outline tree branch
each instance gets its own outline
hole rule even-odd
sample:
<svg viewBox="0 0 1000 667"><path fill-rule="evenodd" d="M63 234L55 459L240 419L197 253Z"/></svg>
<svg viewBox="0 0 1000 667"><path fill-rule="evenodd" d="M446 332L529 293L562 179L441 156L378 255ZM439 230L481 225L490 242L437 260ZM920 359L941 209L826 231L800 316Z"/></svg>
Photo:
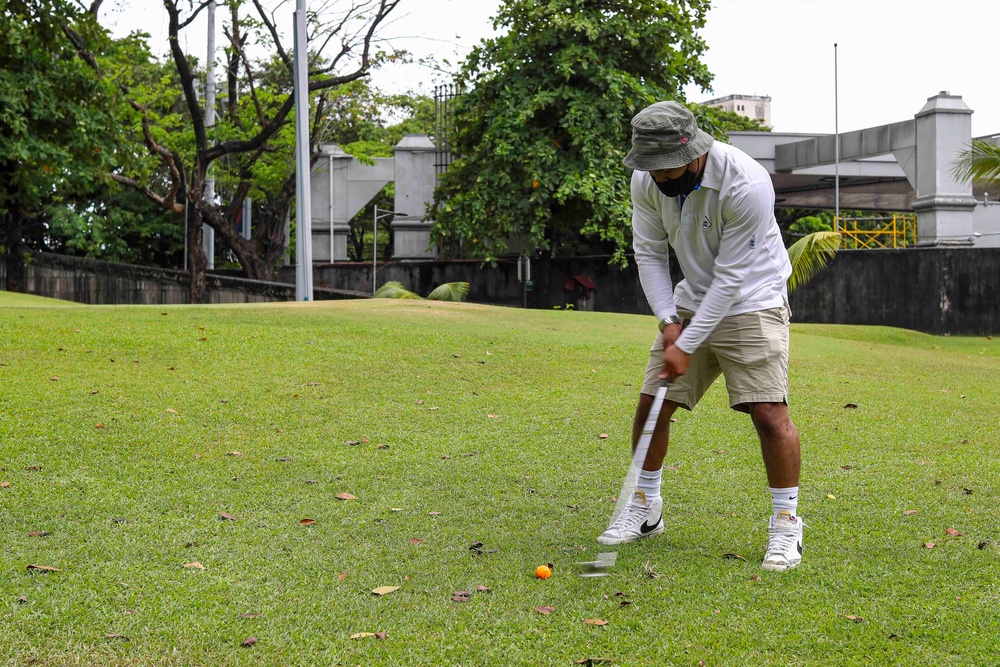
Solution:
<svg viewBox="0 0 1000 667"><path fill-rule="evenodd" d="M176 201L168 202L167 199L159 195L137 181L127 177L112 173L109 175L112 180L136 190L158 205L167 210L182 215L185 211L185 206Z"/></svg>

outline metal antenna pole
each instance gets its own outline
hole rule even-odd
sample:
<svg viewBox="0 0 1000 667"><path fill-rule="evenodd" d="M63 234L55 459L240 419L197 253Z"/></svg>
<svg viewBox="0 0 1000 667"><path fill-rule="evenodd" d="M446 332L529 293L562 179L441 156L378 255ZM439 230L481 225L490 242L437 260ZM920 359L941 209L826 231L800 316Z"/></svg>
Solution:
<svg viewBox="0 0 1000 667"><path fill-rule="evenodd" d="M835 212L834 231L839 233L840 221L840 200L839 171L840 149L839 126L838 76L837 51L837 43L834 44L835 66Z"/></svg>

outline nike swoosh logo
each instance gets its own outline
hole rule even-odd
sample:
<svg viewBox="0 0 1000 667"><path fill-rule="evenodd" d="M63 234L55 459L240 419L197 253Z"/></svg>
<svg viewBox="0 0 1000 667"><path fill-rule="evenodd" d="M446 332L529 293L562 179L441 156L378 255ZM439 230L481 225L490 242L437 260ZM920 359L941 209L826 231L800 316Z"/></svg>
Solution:
<svg viewBox="0 0 1000 667"><path fill-rule="evenodd" d="M660 522L659 519L655 523L651 525L647 522L645 522L641 525L640 530L641 534L647 534L651 532L656 529Z"/></svg>

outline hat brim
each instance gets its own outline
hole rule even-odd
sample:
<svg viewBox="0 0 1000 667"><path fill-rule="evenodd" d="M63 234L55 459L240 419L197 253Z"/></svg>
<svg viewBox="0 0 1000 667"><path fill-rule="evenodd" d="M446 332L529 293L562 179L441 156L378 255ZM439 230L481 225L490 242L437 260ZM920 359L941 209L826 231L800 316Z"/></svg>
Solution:
<svg viewBox="0 0 1000 667"><path fill-rule="evenodd" d="M647 150L641 152L634 146L623 160L624 164L631 169L643 171L651 171L675 169L686 165L708 152L714 142L713 137L698 128L694 139L676 150L668 153L662 152L654 152Z"/></svg>

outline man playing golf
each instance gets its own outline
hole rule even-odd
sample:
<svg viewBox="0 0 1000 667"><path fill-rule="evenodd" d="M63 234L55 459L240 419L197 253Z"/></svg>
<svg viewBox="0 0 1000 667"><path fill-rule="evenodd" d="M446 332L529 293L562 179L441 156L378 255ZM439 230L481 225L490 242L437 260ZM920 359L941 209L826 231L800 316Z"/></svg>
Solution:
<svg viewBox="0 0 1000 667"><path fill-rule="evenodd" d="M598 538L599 544L614 545L663 532L661 486L662 464L668 448L670 419L678 406L692 410L720 374L724 376L732 409L748 413L759 436L772 499L773 513L769 520L769 540L762 567L767 570L787 570L801 563L803 525L797 513L800 455L799 435L788 414L789 317L786 282L792 270L773 212L775 196L768 172L740 149L719 143L699 129L691 112L676 102L659 102L642 110L632 119L632 148L623 163L634 170L631 181L634 246L641 284L661 330L652 347L633 427L633 445L637 443L661 379L671 380L632 499L612 526ZM673 248L685 279L672 288L667 247Z"/></svg>

